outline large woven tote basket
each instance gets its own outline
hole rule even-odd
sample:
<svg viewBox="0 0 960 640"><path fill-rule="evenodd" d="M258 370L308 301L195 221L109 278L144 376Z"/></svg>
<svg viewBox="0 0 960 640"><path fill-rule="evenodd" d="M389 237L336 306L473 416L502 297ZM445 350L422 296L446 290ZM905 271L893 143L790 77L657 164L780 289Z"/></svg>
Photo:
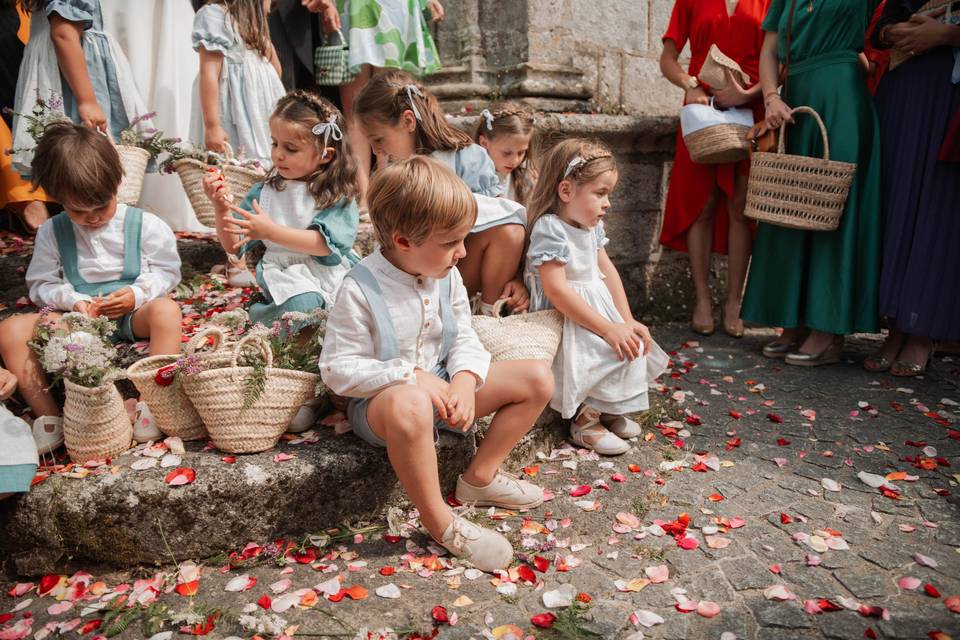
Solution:
<svg viewBox="0 0 960 640"><path fill-rule="evenodd" d="M192 158L184 158L174 162L173 166L181 180L184 189L188 197L198 221L208 227L215 227L215 209L213 204L207 197L203 186L203 182L207 169L212 166L198 159ZM264 179L264 175L254 170L227 163L219 168L223 171L225 179L231 192L237 200L244 198L254 184ZM229 143L226 146L226 160L233 160L233 150Z"/></svg>
<svg viewBox="0 0 960 640"><path fill-rule="evenodd" d="M491 354L493 361L533 359L553 362L562 336L563 316L553 309L505 317L472 316L472 325L484 346ZM496 313L503 306L500 300L495 308Z"/></svg>
<svg viewBox="0 0 960 640"><path fill-rule="evenodd" d="M303 403L314 397L319 376L315 374L273 367L273 354L269 344L262 336L252 335L241 339L234 348L227 367L210 369L184 377L184 389L202 419L213 442L220 450L230 453L253 453L273 448ZM258 349L265 362L265 384L256 400L244 408L244 389L255 368L251 366L239 366L238 361L243 350L248 347Z"/></svg>
<svg viewBox="0 0 960 640"><path fill-rule="evenodd" d="M182 356L174 354L151 356L140 360L128 368L127 375L140 393L142 399L148 406L157 422L157 426L165 435L179 437L185 441L205 439L208 435L202 420L187 396L181 380L164 386L156 383L156 376L159 369L175 364ZM219 327L213 326L205 328L194 335L185 347L186 355L200 355L200 366L208 368L221 367L230 362L233 352L223 350L227 340L226 335ZM211 336L213 341L211 351L202 351Z"/></svg>
<svg viewBox="0 0 960 640"><path fill-rule="evenodd" d="M90 460L113 457L129 449L132 441L132 425L122 399L114 383L112 382L93 388L76 384L65 379L64 428L65 446L70 457L74 462L82 464Z"/></svg>
<svg viewBox="0 0 960 640"><path fill-rule="evenodd" d="M792 109L792 114L803 113L813 116L819 127L823 142L823 159L785 154L786 122L781 127L777 153L756 153L752 154L745 213L747 217L778 226L804 230L832 231L837 229L849 195L856 164L830 160L828 133L818 113L810 107L803 106Z"/></svg>

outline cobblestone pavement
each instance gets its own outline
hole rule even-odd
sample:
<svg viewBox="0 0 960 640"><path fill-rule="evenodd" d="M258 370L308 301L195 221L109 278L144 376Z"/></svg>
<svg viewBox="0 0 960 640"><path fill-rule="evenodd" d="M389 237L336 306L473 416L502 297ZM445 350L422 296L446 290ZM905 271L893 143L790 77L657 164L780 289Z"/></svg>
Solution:
<svg viewBox="0 0 960 640"><path fill-rule="evenodd" d="M937 358L923 380L905 380L863 372L859 362L877 341L862 337L848 340L848 363L815 370L788 367L757 355L770 333L752 332L741 342L717 335L695 344L682 326L654 331L664 348L675 352L673 374L664 377L657 409L644 420L645 434L625 456L602 460L582 452L544 452L523 471L553 492L553 499L531 513L480 512L474 517L506 532L517 545L518 561L509 574L493 579L431 554L421 533L402 541L377 533L320 550L290 551L287 562L264 559L283 549L258 540L246 549L247 565L226 570L226 557L180 563L179 579L176 566L123 573L89 567L63 567L64 576L29 579L37 588L10 581L0 606L6 628L0 638L43 637L45 630L72 629L68 637L108 619L87 637L113 630L119 616L84 610L97 602L118 602L119 593L146 604L158 596L161 605L146 611L159 620L193 612L191 632L209 631L209 637L252 636L237 621L259 619L263 638L284 630L294 637L354 637L359 629L395 628L401 637L438 631L442 638L706 638L802 639L807 638L960 638L960 430L960 357ZM143 612L137 608L121 637L149 637ZM340 491L350 487L322 487L317 492ZM237 540L237 552L249 541Z"/></svg>

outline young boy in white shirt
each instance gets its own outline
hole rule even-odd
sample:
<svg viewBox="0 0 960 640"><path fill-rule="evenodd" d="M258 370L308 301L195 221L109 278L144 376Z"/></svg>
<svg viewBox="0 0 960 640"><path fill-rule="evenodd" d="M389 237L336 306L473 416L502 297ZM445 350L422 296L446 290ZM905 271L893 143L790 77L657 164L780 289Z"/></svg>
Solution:
<svg viewBox="0 0 960 640"><path fill-rule="evenodd" d="M180 282L180 260L173 232L158 216L117 202L117 192L124 172L114 145L100 132L70 123L50 125L35 150L31 180L64 206L65 211L44 223L38 231L33 255L25 276L31 301L37 306L107 317L118 323L117 341L150 340L149 355L180 353L182 314L176 302L165 295ZM0 322L0 357L19 382L19 391L37 418L32 431L41 454L51 451L63 442L61 411L48 390L45 373L27 343L33 336L40 314L19 314ZM149 434L135 434L136 439L161 434L151 425Z"/></svg>
<svg viewBox="0 0 960 640"><path fill-rule="evenodd" d="M347 411L355 434L377 447L386 447L391 464L431 536L455 555L467 558L480 570L492 571L509 567L514 549L504 537L454 514L444 501L439 484L435 445L438 428L468 433L476 418L497 412L468 469L458 479L455 496L463 504L518 509L534 508L543 502L542 489L498 470L510 451L531 428L551 397L554 384L549 363L530 360L492 362L473 329L467 294L456 266L466 253L463 242L476 220L477 204L470 191L448 167L426 157L415 156L379 170L368 188L367 201L380 249L360 262L344 281L328 320L320 362L321 378L336 393L351 398Z"/></svg>

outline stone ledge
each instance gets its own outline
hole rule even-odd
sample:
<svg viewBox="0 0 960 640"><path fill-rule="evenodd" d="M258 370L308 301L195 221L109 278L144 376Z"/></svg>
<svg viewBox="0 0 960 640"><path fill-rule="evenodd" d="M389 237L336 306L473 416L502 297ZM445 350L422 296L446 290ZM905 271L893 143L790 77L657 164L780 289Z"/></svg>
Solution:
<svg viewBox="0 0 960 640"><path fill-rule="evenodd" d="M328 427L317 427L321 437L316 445L292 445L284 443L264 453L238 456L235 465L221 461L221 451L201 451L204 443L188 443L181 466L195 468L197 480L183 487L169 487L163 483L169 469L132 470L129 466L136 458L129 453L114 459L114 472L79 479L51 476L28 494L0 502L0 556L7 572L33 576L54 570L58 562L68 558L120 566L169 561L171 549L178 559L208 557L251 541L316 533L326 528L381 517L389 507L402 503L402 493L383 450L374 449L350 434L336 437ZM460 436L443 432L437 450L443 491L452 491L458 474L464 470L476 449L476 435ZM515 449L505 466L514 470L532 461L536 450L548 449L563 440L563 427L557 413L546 411L535 428ZM279 452L296 456L278 464L272 459Z"/></svg>

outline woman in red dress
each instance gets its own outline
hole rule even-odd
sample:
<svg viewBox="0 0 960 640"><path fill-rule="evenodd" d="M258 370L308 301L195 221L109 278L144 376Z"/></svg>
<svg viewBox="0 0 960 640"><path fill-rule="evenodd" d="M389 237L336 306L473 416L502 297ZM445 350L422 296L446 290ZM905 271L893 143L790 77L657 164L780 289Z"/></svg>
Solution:
<svg viewBox="0 0 960 640"><path fill-rule="evenodd" d="M740 310L742 292L752 245L753 227L744 216L749 161L719 165L697 164L692 161L679 132L660 242L669 248L689 252L696 297L691 326L698 334L709 335L715 330L709 287L710 252L728 254L728 289L722 312L724 330L731 336L742 337L743 331ZM668 80L685 90L685 104L698 103L707 104L712 95L715 106L726 108L744 106L752 108L758 122L764 115L759 83L758 60L763 38L761 24L771 0L676 0L668 28L663 37L663 51L660 61L661 71ZM712 43L737 62L750 79L749 86L743 87L733 77L725 89L715 91L700 82L697 77ZM678 62L680 52L689 41L691 59L687 71Z"/></svg>

